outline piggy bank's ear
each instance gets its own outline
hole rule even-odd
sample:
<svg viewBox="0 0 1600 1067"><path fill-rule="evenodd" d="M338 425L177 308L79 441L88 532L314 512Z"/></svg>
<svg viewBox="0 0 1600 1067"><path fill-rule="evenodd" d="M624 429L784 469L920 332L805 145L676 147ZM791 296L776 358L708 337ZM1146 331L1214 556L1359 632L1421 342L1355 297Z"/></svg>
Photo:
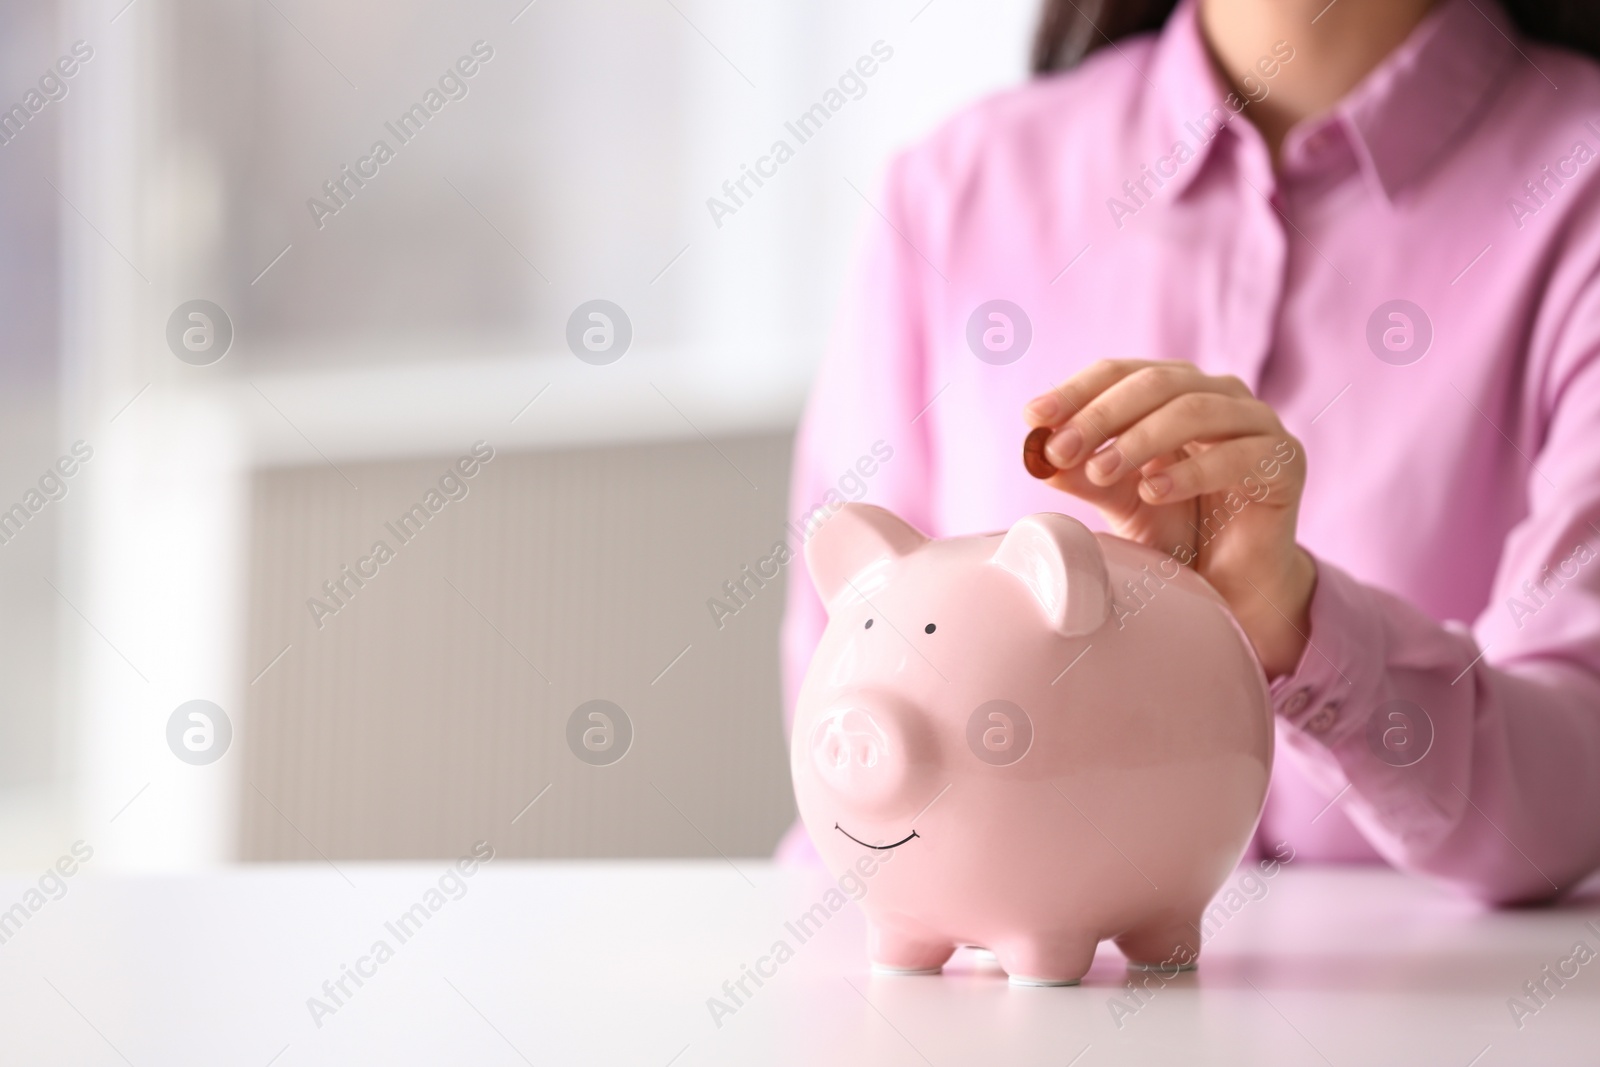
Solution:
<svg viewBox="0 0 1600 1067"><path fill-rule="evenodd" d="M1080 636L1096 631L1106 620L1110 611L1109 579L1103 552L1093 533L1078 520L1055 513L1038 513L1020 520L1006 533L991 561L1020 579L1040 605L1053 629L1065 636Z"/></svg>
<svg viewBox="0 0 1600 1067"><path fill-rule="evenodd" d="M887 510L877 506L857 503L846 503L832 516L825 520L804 546L806 562L816 590L825 605L831 605L840 592L853 585L868 596L882 584L869 573L875 569L882 571L885 564L908 554L928 541L925 535Z"/></svg>

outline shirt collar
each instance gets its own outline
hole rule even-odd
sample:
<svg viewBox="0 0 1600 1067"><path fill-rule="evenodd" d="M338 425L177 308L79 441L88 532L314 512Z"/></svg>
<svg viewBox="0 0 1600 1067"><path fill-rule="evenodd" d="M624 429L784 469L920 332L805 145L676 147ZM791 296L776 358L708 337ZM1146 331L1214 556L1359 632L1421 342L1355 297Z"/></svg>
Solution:
<svg viewBox="0 0 1600 1067"><path fill-rule="evenodd" d="M1391 202L1441 158L1477 122L1496 89L1504 83L1505 66L1519 56L1518 32L1495 0L1442 0L1391 55L1370 72L1335 108L1354 134L1353 140L1364 165Z"/></svg>
<svg viewBox="0 0 1600 1067"><path fill-rule="evenodd" d="M1518 32L1496 0L1440 0L1405 40L1326 114L1303 120L1286 135L1285 155L1306 139L1332 126L1344 132L1368 177L1391 203L1446 153L1478 119L1495 89L1504 81L1504 67L1519 56ZM1248 123L1248 103L1242 115L1232 110L1243 101L1219 76L1200 27L1196 0L1180 0L1157 44L1148 78L1158 110L1148 151L1153 158L1171 153L1180 141L1195 155L1168 182L1175 200L1194 182L1215 145L1226 138L1251 138L1264 153L1264 146ZM1206 115L1215 115L1210 128L1204 124ZM1208 136L1225 119L1221 132Z"/></svg>

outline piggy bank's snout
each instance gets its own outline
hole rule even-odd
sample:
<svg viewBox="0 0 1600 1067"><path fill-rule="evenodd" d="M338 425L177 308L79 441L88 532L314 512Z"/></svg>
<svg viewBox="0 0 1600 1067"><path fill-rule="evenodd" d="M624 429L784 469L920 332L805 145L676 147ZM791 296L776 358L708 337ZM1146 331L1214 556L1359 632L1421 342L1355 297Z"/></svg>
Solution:
<svg viewBox="0 0 1600 1067"><path fill-rule="evenodd" d="M887 704L855 701L843 703L820 716L811 734L809 757L818 776L846 808L871 813L895 806L906 793L917 764L916 731L910 715Z"/></svg>

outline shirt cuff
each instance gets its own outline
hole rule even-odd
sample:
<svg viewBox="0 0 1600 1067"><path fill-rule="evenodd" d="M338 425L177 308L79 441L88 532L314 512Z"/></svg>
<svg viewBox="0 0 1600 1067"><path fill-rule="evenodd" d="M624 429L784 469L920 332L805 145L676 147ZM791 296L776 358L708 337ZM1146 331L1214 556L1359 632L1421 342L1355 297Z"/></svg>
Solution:
<svg viewBox="0 0 1600 1067"><path fill-rule="evenodd" d="M1269 688L1274 713L1297 730L1331 746L1362 727L1381 681L1385 665L1384 626L1380 611L1366 587L1339 568L1313 557L1318 572L1309 610L1310 629L1307 644L1294 671L1272 681Z"/></svg>

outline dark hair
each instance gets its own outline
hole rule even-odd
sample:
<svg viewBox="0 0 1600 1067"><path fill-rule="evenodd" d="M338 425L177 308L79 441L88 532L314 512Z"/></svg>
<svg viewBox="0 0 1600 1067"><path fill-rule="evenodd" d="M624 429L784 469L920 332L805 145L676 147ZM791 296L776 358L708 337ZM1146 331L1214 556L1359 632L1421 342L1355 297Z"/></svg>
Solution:
<svg viewBox="0 0 1600 1067"><path fill-rule="evenodd" d="M1034 39L1031 66L1036 75L1067 69L1101 46L1130 35L1160 29L1177 4L1177 0L1044 0ZM1581 52L1593 58L1600 58L1600 12L1592 0L1501 0L1513 22L1528 37Z"/></svg>

